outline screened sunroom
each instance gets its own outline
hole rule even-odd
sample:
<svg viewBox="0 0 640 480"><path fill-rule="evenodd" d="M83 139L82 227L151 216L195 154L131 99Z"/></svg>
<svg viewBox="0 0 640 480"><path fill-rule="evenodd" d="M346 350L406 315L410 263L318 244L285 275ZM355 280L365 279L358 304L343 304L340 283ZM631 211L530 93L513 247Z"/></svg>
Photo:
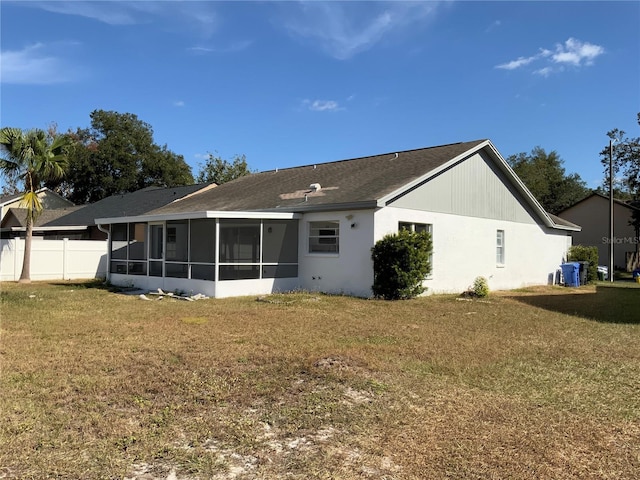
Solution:
<svg viewBox="0 0 640 480"><path fill-rule="evenodd" d="M193 218L180 218L162 219L147 217L108 219L98 219L101 225L109 224L109 280L116 285L132 285L140 288L178 290L186 292L192 291L218 297L233 295L264 293L295 288L298 275L298 220L294 214L262 214L248 213L240 216L235 211L233 216L226 212L205 212Z"/></svg>

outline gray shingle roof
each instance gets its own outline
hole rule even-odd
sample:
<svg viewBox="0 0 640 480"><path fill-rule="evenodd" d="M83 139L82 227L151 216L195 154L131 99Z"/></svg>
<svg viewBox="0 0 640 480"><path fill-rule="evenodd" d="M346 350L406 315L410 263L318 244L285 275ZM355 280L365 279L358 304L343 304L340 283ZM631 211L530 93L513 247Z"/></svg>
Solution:
<svg viewBox="0 0 640 480"><path fill-rule="evenodd" d="M55 219L49 222L46 226L64 226L95 225L95 218L142 215L207 187L205 184L191 185L167 188L155 187L149 187L135 192L111 196Z"/></svg>
<svg viewBox="0 0 640 480"><path fill-rule="evenodd" d="M154 210L151 214L164 214L206 211L254 211L267 210L300 211L315 207L347 205L367 205L382 198L484 142L485 140L474 141L384 154L353 159L263 172L249 175L221 185L213 189ZM310 188L310 184L320 184L321 189L315 193Z"/></svg>
<svg viewBox="0 0 640 480"><path fill-rule="evenodd" d="M84 207L78 206L74 206L61 209L44 209L36 219L34 226L37 227L41 227L64 216L75 212ZM27 208L22 208L14 207L9 209L7 215L12 214L20 227L26 227L26 220ZM3 220L6 221L7 217Z"/></svg>
<svg viewBox="0 0 640 480"><path fill-rule="evenodd" d="M581 227L575 224L555 215L548 213L549 216L553 221L556 225L559 225L572 228L573 229L581 229Z"/></svg>
<svg viewBox="0 0 640 480"><path fill-rule="evenodd" d="M580 200L562 210L559 214L562 215L562 213L589 199L593 197L598 197L607 201L609 201L609 196L598 192L592 192ZM640 207L634 205L632 201L625 201L614 198L614 203L627 208L633 211L640 211Z"/></svg>
<svg viewBox="0 0 640 480"><path fill-rule="evenodd" d="M0 196L0 205L2 205L13 202L14 201L19 199L22 195L23 194L20 193L16 194Z"/></svg>

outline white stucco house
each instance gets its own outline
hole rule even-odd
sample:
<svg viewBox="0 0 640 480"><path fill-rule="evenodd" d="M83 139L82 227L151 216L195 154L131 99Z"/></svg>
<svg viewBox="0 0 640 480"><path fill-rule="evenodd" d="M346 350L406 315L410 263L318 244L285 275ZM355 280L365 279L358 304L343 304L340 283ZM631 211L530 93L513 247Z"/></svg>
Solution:
<svg viewBox="0 0 640 480"><path fill-rule="evenodd" d="M553 281L571 243L571 234L581 228L545 212L488 139L475 141L256 173L180 199L144 214L96 218L96 223L109 231L109 279L115 285L134 285L142 288L201 293L217 298L302 289L367 297L372 294L373 272L371 249L382 236L406 228L431 231L433 242L432 273L424 282L430 293L465 291L479 274L487 278L491 289L511 289Z"/></svg>

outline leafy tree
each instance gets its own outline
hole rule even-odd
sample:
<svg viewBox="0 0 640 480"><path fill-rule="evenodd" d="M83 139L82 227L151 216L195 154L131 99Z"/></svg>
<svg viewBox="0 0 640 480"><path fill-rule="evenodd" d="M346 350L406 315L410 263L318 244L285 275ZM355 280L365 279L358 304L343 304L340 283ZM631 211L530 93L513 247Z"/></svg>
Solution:
<svg viewBox="0 0 640 480"><path fill-rule="evenodd" d="M236 155L231 162L213 154L209 153L207 161L200 168L197 178L197 183L206 183L213 182L219 185L249 174L254 173L248 166L245 155Z"/></svg>
<svg viewBox="0 0 640 480"><path fill-rule="evenodd" d="M628 201L631 205L640 207L640 137L632 138L626 137L626 132L619 129L613 129L607 133L613 144L613 155L614 195L619 199ZM602 163L604 167L604 178L602 191L608 194L609 190L609 156L610 152L608 145L600 153ZM634 210L629 224L635 228L637 238L640 234L640 214ZM638 124L640 125L640 111L637 115ZM640 247L640 245L636 244L636 252Z"/></svg>
<svg viewBox="0 0 640 480"><path fill-rule="evenodd" d="M115 194L135 191L152 185L166 187L193 184L193 179L190 168L182 156L170 151L166 145L160 146L154 143L152 127L134 114L100 110L95 110L90 115L92 127L84 129L79 128L74 132L69 132L69 136L74 139L74 144L69 153L69 172L63 183L50 185L77 204L93 202Z"/></svg>
<svg viewBox="0 0 640 480"><path fill-rule="evenodd" d="M0 171L12 181L20 180L24 186L21 205L26 208L26 223L25 246L22 272L19 280L22 284L30 282L30 267L33 226L37 218L43 210L43 206L37 194L37 190L43 186L44 182L61 178L65 173L68 164L67 149L70 143L69 137L63 135L53 136L40 129L24 131L18 128L5 127L0 130L0 150L3 156L0 160Z"/></svg>
<svg viewBox="0 0 640 480"><path fill-rule="evenodd" d="M563 161L555 151L547 153L540 147L534 147L530 154L522 153L509 156L506 160L533 195L548 212L555 214L585 197L589 192L585 183L577 173L566 175L563 165Z"/></svg>
<svg viewBox="0 0 640 480"><path fill-rule="evenodd" d="M374 265L374 283L372 287L374 296L388 300L410 299L426 291L422 283L431 270L430 258L432 250L432 242L430 234L426 232L414 232L402 228L397 234L388 234L376 243L372 250L372 258Z"/></svg>

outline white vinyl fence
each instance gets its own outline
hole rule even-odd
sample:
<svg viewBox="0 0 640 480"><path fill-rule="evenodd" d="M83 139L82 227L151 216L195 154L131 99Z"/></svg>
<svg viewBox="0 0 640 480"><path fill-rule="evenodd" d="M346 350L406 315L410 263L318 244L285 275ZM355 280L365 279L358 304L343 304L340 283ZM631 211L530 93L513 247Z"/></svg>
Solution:
<svg viewBox="0 0 640 480"><path fill-rule="evenodd" d="M31 280L60 280L106 278L107 268L107 241L71 240L48 240L34 239L32 243L31 258ZM0 281L17 281L21 274L24 252L24 239L11 239L9 240L0 240Z"/></svg>

